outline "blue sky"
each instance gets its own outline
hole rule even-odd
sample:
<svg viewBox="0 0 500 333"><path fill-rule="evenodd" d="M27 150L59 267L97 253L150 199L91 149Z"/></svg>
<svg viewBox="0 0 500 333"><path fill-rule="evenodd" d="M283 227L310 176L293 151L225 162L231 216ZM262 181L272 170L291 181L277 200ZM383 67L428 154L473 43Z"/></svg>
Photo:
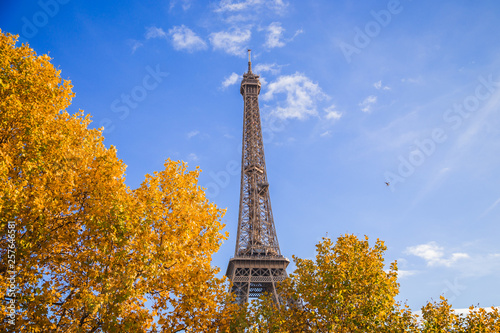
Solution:
<svg viewBox="0 0 500 333"><path fill-rule="evenodd" d="M49 53L64 78L72 81L76 95L70 111L82 109L93 115L93 127L105 126L105 144L117 146L119 156L127 165L127 185L136 189L146 174L161 169L165 158L187 161L192 169L198 164L203 171L200 180L210 199L228 210L224 220L231 237L214 257L214 263L224 271L234 250L238 213L243 103L239 90L241 75L247 70L246 48L252 48L254 72L261 74L262 89L260 100L271 201L282 253L288 257L314 258L315 244L325 235L335 238L344 232L386 241L388 261L399 260L401 296L416 311L428 301L445 294L455 307L500 305L500 241L500 179L497 174L500 167L500 36L498 32L499 2L494 0L392 1L191 0L106 2L102 1L43 0L2 2L0 9L0 29L18 35L40 54Z"/></svg>

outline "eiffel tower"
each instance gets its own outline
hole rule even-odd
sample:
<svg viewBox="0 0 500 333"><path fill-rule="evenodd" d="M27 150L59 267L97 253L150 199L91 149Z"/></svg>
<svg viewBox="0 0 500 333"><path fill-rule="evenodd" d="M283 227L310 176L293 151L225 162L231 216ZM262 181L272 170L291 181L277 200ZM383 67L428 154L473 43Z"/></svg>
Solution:
<svg viewBox="0 0 500 333"><path fill-rule="evenodd" d="M234 257L230 259L226 273L232 284L232 292L236 297L236 302L240 304L247 302L249 298L256 298L266 292L272 295L279 307L280 301L276 291L276 282L282 281L287 277L286 268L290 261L281 254L275 228L271 206L265 161L258 98L261 86L258 75L252 73L250 50L248 50L248 72L243 75L240 91L244 100L243 130L240 199L237 237Z"/></svg>

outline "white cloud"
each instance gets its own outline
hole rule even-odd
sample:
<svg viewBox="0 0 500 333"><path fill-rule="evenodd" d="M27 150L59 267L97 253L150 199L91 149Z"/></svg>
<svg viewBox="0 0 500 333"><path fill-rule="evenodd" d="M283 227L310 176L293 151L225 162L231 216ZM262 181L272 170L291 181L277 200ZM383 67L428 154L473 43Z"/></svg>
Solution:
<svg viewBox="0 0 500 333"><path fill-rule="evenodd" d="M341 118L342 117L342 113L336 110L336 106L332 104L330 107L324 109L324 110L326 113L326 114L325 118L329 120L337 120Z"/></svg>
<svg viewBox="0 0 500 333"><path fill-rule="evenodd" d="M227 88L229 86L236 84L240 78L240 74L239 76L238 74L233 72L230 76L226 77L224 81L222 82L222 86L223 88Z"/></svg>
<svg viewBox="0 0 500 333"><path fill-rule="evenodd" d="M317 115L317 101L327 98L327 97L319 86L304 75L300 73L296 73L292 75L279 76L277 80L268 85L268 90L263 96L264 100L269 101L273 99L275 95L283 93L286 94L286 100L284 105L278 105L272 113L279 118L285 119L289 118L306 119L308 116Z"/></svg>
<svg viewBox="0 0 500 333"><path fill-rule="evenodd" d="M282 0L273 0L271 1L266 1L266 3L269 8L274 10L279 13L283 13L283 12L288 5L288 3Z"/></svg>
<svg viewBox="0 0 500 333"><path fill-rule="evenodd" d="M175 50L185 50L189 52L206 49L207 45L203 39L196 35L192 30L182 24L181 26L175 26L168 30L168 35L162 28L154 27L149 27L145 34L145 39L161 38L165 38L169 37L172 39L172 43Z"/></svg>
<svg viewBox="0 0 500 333"><path fill-rule="evenodd" d="M199 134L200 132L198 130L194 130L188 133L187 134L188 139L189 139Z"/></svg>
<svg viewBox="0 0 500 333"><path fill-rule="evenodd" d="M199 157L194 153L190 153L188 157L188 160L191 161L195 161L199 160Z"/></svg>
<svg viewBox="0 0 500 333"><path fill-rule="evenodd" d="M181 0L183 10L186 11L191 7L192 0ZM169 9L170 11L173 10L179 1L177 0L171 0L170 3L170 7Z"/></svg>
<svg viewBox="0 0 500 333"><path fill-rule="evenodd" d="M153 27L149 27L146 32L145 37L146 39L159 38L165 38L168 36L162 28Z"/></svg>
<svg viewBox="0 0 500 333"><path fill-rule="evenodd" d="M179 26L175 26L169 30L169 35L172 39L174 49L179 50L185 50L189 52L195 52L193 51L203 50L207 48L207 44L197 35L193 31L187 27L183 25Z"/></svg>
<svg viewBox="0 0 500 333"><path fill-rule="evenodd" d="M398 278L403 278L414 275L418 272L414 270L399 270L397 271L398 275Z"/></svg>
<svg viewBox="0 0 500 333"><path fill-rule="evenodd" d="M459 252L453 253L446 259L444 253L444 248L439 246L434 242L428 242L430 243L409 247L404 251L408 254L417 256L425 260L428 266L443 266L450 267L458 261L462 259L466 259L470 257L468 254Z"/></svg>
<svg viewBox="0 0 500 333"><path fill-rule="evenodd" d="M144 44L137 40L135 40L131 39L127 41L127 43L131 48L133 53L139 48L143 46L143 45Z"/></svg>
<svg viewBox="0 0 500 333"><path fill-rule="evenodd" d="M273 17L277 14L282 17L285 14L288 3L282 0L220 0L219 3L214 6L214 11L221 14L223 21L233 26L237 26L241 27L242 23L251 21L260 24L265 17Z"/></svg>
<svg viewBox="0 0 500 333"><path fill-rule="evenodd" d="M242 22L246 22L250 21L255 20L256 16L255 13L246 13L244 14L237 14L228 16L224 21L230 25L235 26L239 25L237 24L242 24Z"/></svg>
<svg viewBox="0 0 500 333"><path fill-rule="evenodd" d="M371 95L358 105L361 107L361 111L366 112L370 112L372 108L372 105L376 103L377 101L377 96Z"/></svg>
<svg viewBox="0 0 500 333"><path fill-rule="evenodd" d="M251 7L256 6L260 6L265 1L261 0L246 0L242 1L226 0L221 0L217 9L216 8L216 12L221 12L228 11L232 12L236 11L240 11L248 9Z"/></svg>
<svg viewBox="0 0 500 333"><path fill-rule="evenodd" d="M235 12L249 10L255 10L260 9L265 7L281 14L288 4L281 0L226 0L221 0L219 4L215 10L217 12Z"/></svg>
<svg viewBox="0 0 500 333"><path fill-rule="evenodd" d="M283 36L284 28L282 28L281 23L277 22L273 22L268 26L266 30L267 30L266 42L265 42L264 46L269 48L282 47L286 44L281 40Z"/></svg>
<svg viewBox="0 0 500 333"><path fill-rule="evenodd" d="M486 276L494 274L496 275L500 274L500 255L497 253L492 253L488 254L480 254L474 255L468 260L461 261L458 268L461 272L463 276L476 276L474 277Z"/></svg>
<svg viewBox="0 0 500 333"><path fill-rule="evenodd" d="M387 86L383 86L382 83L381 79L380 81L374 83L373 85L376 89L381 90L379 89L386 90L391 90L391 88Z"/></svg>
<svg viewBox="0 0 500 333"><path fill-rule="evenodd" d="M254 72L257 73L269 72L272 74L277 74L280 72L281 68L275 63L270 64L266 63L260 63L255 66L254 67Z"/></svg>
<svg viewBox="0 0 500 333"><path fill-rule="evenodd" d="M284 38L284 34L285 30L282 26L280 22L272 22L265 30L267 31L266 36L266 41L264 45L265 47L270 48L282 47L286 45L286 43L293 41L295 37L304 32L302 29L297 30L294 35L290 38Z"/></svg>
<svg viewBox="0 0 500 333"><path fill-rule="evenodd" d="M237 28L230 31L223 31L210 34L210 41L214 49L220 49L224 51L229 54L233 55L244 56L246 49L246 43L250 40L251 36L251 31L247 29L243 31Z"/></svg>
<svg viewBox="0 0 500 333"><path fill-rule="evenodd" d="M300 29L296 31L294 35L291 39L292 40L296 37L304 32L303 29Z"/></svg>
<svg viewBox="0 0 500 333"><path fill-rule="evenodd" d="M431 243L419 245L407 248L406 253L417 256L422 258L427 261L429 265L432 265L440 260L444 256L443 249L435 244L436 243L432 242Z"/></svg>
<svg viewBox="0 0 500 333"><path fill-rule="evenodd" d="M320 134L321 137L325 137L330 135L331 134L329 130L326 131Z"/></svg>

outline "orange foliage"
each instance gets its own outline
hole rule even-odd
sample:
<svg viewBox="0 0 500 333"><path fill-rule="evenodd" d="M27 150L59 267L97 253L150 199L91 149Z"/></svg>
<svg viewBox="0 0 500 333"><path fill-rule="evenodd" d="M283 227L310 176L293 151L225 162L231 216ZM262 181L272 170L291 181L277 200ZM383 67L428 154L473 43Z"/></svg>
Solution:
<svg viewBox="0 0 500 333"><path fill-rule="evenodd" d="M47 55L38 56L26 44L16 48L16 37L0 32L0 202L1 230L7 234L9 221L15 222L15 242L16 326L19 331L42 332L151 332L162 331L211 332L222 331L228 322L232 307L227 304L227 287L224 280L216 278L219 269L210 266L211 258L227 235L222 233L223 225L221 221L224 212L206 199L202 188L196 184L200 170L188 171L185 163L166 161L164 170L147 176L140 188L131 191L124 182L125 165L117 157L115 147L105 148L101 130L89 129L90 117L81 111L71 115L66 110L74 96L70 81L60 79L60 72L53 67ZM7 318L9 298L5 298L9 283L7 257L8 239L4 236L0 240L2 278L0 284L2 299L0 330L13 329Z"/></svg>

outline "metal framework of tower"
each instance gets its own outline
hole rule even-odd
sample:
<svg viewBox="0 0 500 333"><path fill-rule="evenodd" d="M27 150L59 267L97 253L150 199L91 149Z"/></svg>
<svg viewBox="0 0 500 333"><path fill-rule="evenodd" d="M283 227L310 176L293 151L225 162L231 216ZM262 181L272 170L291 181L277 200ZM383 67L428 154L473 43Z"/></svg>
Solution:
<svg viewBox="0 0 500 333"><path fill-rule="evenodd" d="M238 230L234 257L230 259L226 273L232 284L232 291L236 297L236 301L241 304L247 302L249 298L256 298L266 292L272 295L279 306L280 301L276 289L276 282L283 281L287 276L286 269L289 263L288 259L281 255L272 214L265 160L258 97L261 85L259 79L259 75L252 73L250 51L248 50L248 72L243 75L240 91L243 97L244 105L242 151L241 179Z"/></svg>

